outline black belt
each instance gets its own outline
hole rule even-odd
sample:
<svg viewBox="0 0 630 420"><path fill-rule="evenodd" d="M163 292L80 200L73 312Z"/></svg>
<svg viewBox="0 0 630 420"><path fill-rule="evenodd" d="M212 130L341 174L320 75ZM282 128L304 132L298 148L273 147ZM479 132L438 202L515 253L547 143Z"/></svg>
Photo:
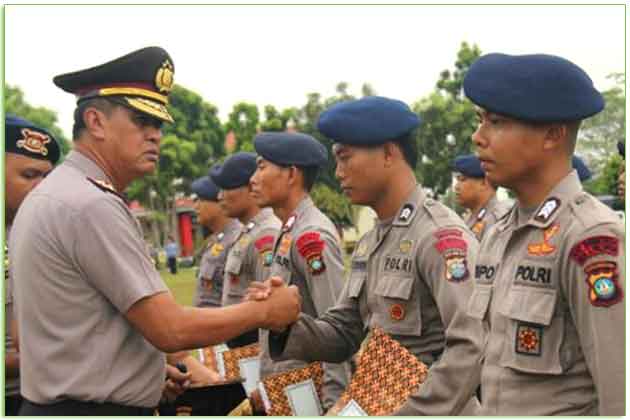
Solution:
<svg viewBox="0 0 630 420"><path fill-rule="evenodd" d="M71 400L64 400L50 404L40 404L34 403L24 398L19 415L22 416L149 416L153 415L154 409L152 408L128 406L107 402L102 403Z"/></svg>

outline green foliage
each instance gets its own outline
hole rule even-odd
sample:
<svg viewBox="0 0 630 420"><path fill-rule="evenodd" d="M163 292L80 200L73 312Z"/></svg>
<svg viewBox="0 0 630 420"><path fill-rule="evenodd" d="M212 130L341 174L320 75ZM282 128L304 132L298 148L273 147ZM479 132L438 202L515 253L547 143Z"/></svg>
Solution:
<svg viewBox="0 0 630 420"><path fill-rule="evenodd" d="M257 106L253 104L249 104L244 102L240 102L235 105L231 113L229 114L228 121L225 126L225 131L234 133L236 140L236 146L235 151L247 151L254 152L253 139L257 132L259 124L259 112Z"/></svg>
<svg viewBox="0 0 630 420"><path fill-rule="evenodd" d="M57 116L55 112L45 107L35 107L29 104L25 99L22 90L18 87L7 85L5 87L5 109L7 113L11 113L21 118L28 120L50 132L55 138L59 142L61 151L62 157L69 151L71 147L68 139L64 136L62 131L57 125Z"/></svg>
<svg viewBox="0 0 630 420"><path fill-rule="evenodd" d="M579 132L576 153L584 158L595 175L594 179L598 177L600 173L610 161L610 157L617 154L616 145L618 141L625 143L625 129L626 125L625 110L625 76L621 73L613 73L607 77L613 80L615 84L612 88L602 93L605 99L606 105L605 109L597 115L587 119L583 122Z"/></svg>
<svg viewBox="0 0 630 420"><path fill-rule="evenodd" d="M311 196L315 204L323 212L335 223L344 226L352 223L352 209L349 200L342 194L336 191L324 184L320 183L321 184L316 184L311 192Z"/></svg>
<svg viewBox="0 0 630 420"><path fill-rule="evenodd" d="M416 174L420 182L426 187L432 189L436 197L445 193L451 184L451 174L450 163L457 155L470 153L472 149L471 136L476 126L476 118L473 105L463 95L463 77L470 66L482 53L476 45L469 46L465 41L458 52L455 71L444 70L441 74L435 90L430 96L422 99L413 105L413 110L421 116L422 122L416 136L418 144L419 158Z"/></svg>
<svg viewBox="0 0 630 420"><path fill-rule="evenodd" d="M584 188L590 193L594 195L617 195L618 177L620 167L625 163L618 154L614 154L609 156L603 167L596 177L584 183Z"/></svg>

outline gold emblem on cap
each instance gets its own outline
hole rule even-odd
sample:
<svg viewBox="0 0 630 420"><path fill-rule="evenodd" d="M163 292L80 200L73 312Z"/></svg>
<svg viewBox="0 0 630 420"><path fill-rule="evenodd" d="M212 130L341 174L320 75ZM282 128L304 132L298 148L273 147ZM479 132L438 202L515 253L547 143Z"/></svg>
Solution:
<svg viewBox="0 0 630 420"><path fill-rule="evenodd" d="M18 140L16 144L18 148L23 148L33 153L40 154L43 156L48 156L48 150L45 145L51 142L51 140L49 136L39 132L25 128L21 130L23 138Z"/></svg>
<svg viewBox="0 0 630 420"><path fill-rule="evenodd" d="M155 77L155 83L159 91L167 93L171 91L174 81L173 77L174 73L173 70L173 66L169 60L165 60L161 67L158 70Z"/></svg>

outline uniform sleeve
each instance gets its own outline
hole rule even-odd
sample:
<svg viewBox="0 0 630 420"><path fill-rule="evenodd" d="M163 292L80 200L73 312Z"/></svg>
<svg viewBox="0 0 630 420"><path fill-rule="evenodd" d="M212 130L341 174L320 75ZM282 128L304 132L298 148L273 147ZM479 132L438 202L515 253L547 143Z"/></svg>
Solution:
<svg viewBox="0 0 630 420"><path fill-rule="evenodd" d="M595 227L582 234L571 245L565 272L560 276L562 289L567 299L587 365L594 382L599 403L599 416L623 416L625 412L625 272L625 235L620 224Z"/></svg>
<svg viewBox="0 0 630 420"><path fill-rule="evenodd" d="M300 234L292 244L291 254L293 266L300 276L304 278L316 309L318 317L322 315L333 306L341 291L344 277L344 268L342 255L338 240L329 233L315 230L309 230Z"/></svg>
<svg viewBox="0 0 630 420"><path fill-rule="evenodd" d="M293 265L300 276L304 278L318 316L322 315L333 306L341 291L344 274L344 268L341 250L337 238L327 232L315 230L309 230L299 235L292 245L292 259ZM326 410L333 405L341 395L347 385L348 380L346 368L343 364L334 364L324 363L323 392L323 405Z"/></svg>
<svg viewBox="0 0 630 420"><path fill-rule="evenodd" d="M76 263L87 281L95 288L105 295L120 312L126 313L131 306L140 299L168 290L153 265L144 243L131 216L126 213L121 204L108 196L104 196L87 207L78 217L74 226L76 239L73 252Z"/></svg>
<svg viewBox="0 0 630 420"><path fill-rule="evenodd" d="M485 335L482 323L466 315L466 305L474 287L473 269L478 250L477 239L466 229L457 227L441 229L432 233L421 240L422 244L416 257L419 274L427 284L436 303L445 329L445 349L440 359L430 367L426 381L410 397L395 415L458 415L470 401L480 381L482 350L485 339Z"/></svg>
<svg viewBox="0 0 630 420"><path fill-rule="evenodd" d="M255 278L256 281L264 281L269 277L272 261L273 263L273 248L275 239L278 233L278 230L274 228L268 228L262 230L252 242L249 246L248 255L248 264L254 268Z"/></svg>

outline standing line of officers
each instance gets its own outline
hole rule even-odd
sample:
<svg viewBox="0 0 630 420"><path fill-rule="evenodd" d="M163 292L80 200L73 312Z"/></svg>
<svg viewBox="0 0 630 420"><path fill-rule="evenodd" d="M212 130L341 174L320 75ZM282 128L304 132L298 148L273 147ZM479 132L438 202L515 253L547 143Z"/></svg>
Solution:
<svg viewBox="0 0 630 420"><path fill-rule="evenodd" d="M558 56L486 54L473 63L464 80L464 94L475 104L479 123L472 137L477 153L455 159L457 201L472 211L466 223L448 207L426 196L414 173L418 155L414 134L422 119L401 101L375 96L336 103L320 114L317 130L333 142L332 151L341 188L352 203L372 207L379 220L357 243L345 276L341 242L335 225L314 205L309 193L329 153L319 141L302 133L264 132L254 136L255 153L237 152L192 183L199 223L211 231L200 262L193 308L178 305L155 269L139 225L128 208L124 192L130 183L157 170L162 124L174 122L166 106L173 84L174 62L164 49L151 46L95 67L57 76L53 83L77 97L73 131L73 149L55 169L60 148L49 132L13 115L5 119L8 254L6 262L7 377L19 374L19 383L7 381L6 413L25 415L151 415L159 403L183 393L192 380L218 381L218 374L201 365L188 351L222 343L234 348L258 342L261 349L260 378L318 361L324 361L323 409L331 408L349 383L351 360L372 328L381 328L430 368L427 378L395 415L625 415L625 230L616 214L582 189L579 175L588 174L573 158L580 122L604 109L604 100L584 70ZM497 185L510 189L517 201L509 208L495 198ZM259 393L248 396L254 414L265 414ZM187 365L188 373L174 368L177 361Z"/></svg>

